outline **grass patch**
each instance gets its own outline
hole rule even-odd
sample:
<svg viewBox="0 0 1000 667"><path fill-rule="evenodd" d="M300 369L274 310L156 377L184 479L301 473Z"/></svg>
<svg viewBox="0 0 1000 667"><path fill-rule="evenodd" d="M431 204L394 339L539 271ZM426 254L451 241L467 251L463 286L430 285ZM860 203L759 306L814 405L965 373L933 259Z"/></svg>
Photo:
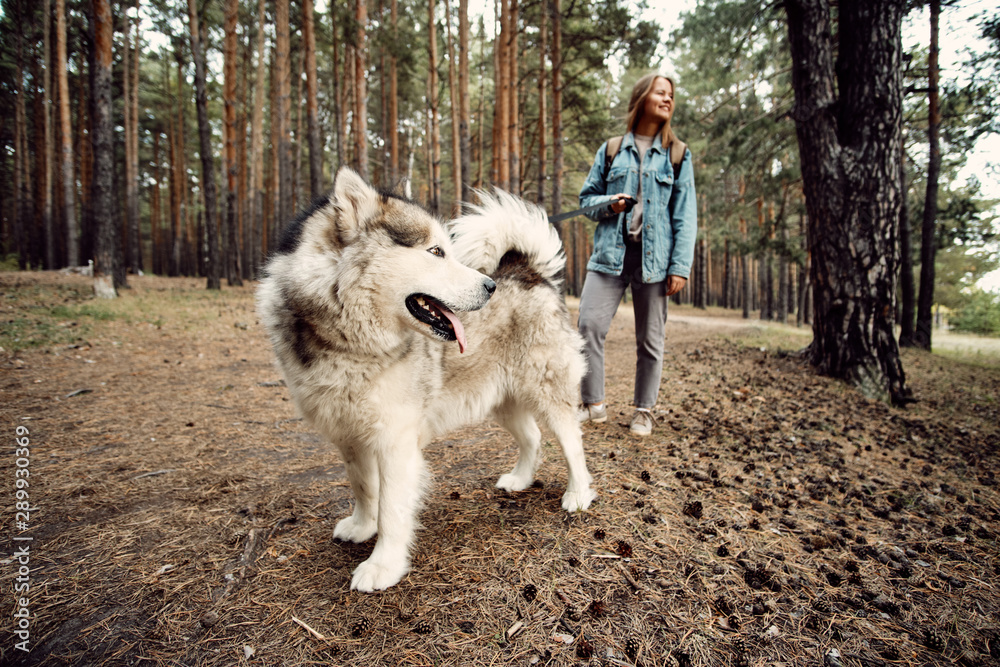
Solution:
<svg viewBox="0 0 1000 667"><path fill-rule="evenodd" d="M797 352L808 346L812 339L812 329L808 327L794 327L785 325L757 323L752 324L748 323L747 327L739 330L726 337L742 349L751 348L764 348L769 351Z"/></svg>

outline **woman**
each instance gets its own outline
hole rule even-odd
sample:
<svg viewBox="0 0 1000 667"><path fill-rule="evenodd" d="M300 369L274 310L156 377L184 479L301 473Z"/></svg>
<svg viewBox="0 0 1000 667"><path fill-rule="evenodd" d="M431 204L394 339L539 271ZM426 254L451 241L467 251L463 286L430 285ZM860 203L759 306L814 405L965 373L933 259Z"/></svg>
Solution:
<svg viewBox="0 0 1000 667"><path fill-rule="evenodd" d="M594 218L598 224L580 304L579 329L584 338L589 370L582 383L580 421L606 422L607 414L604 402L604 342L613 317L627 287L631 285L634 307L637 356L634 402L636 410L631 419L630 431L638 435L651 434L653 422L650 410L656 403L661 378L667 299L683 288L690 273L697 230L695 187L691 152L683 148L683 160L670 124L674 109L674 83L669 77L650 73L636 82L629 100L626 131L611 164L607 168L608 142L600 148L579 197L582 207L613 201L611 214ZM676 149L677 170L671 160L671 148ZM637 202L630 209L629 197Z"/></svg>

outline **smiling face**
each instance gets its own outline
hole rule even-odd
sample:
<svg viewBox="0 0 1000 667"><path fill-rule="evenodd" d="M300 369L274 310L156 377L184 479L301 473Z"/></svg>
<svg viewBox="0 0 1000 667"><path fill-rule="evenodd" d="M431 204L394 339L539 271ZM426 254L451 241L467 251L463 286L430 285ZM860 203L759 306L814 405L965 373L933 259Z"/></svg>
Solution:
<svg viewBox="0 0 1000 667"><path fill-rule="evenodd" d="M646 136L654 136L662 130L664 134L665 146L673 137L670 127L671 120L675 105L675 87L671 78L663 75L650 73L640 78L633 87L629 100L626 124L629 131Z"/></svg>
<svg viewBox="0 0 1000 667"><path fill-rule="evenodd" d="M648 125L653 123L657 127L670 121L673 112L674 102L673 85L669 80L663 77L654 78L653 84L644 102L642 114L639 120L640 124Z"/></svg>

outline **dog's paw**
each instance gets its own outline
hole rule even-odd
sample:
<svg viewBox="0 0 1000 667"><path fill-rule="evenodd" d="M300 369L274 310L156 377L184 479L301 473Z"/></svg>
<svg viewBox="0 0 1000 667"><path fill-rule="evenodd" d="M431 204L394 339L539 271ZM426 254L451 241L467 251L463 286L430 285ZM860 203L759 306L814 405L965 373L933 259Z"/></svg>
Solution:
<svg viewBox="0 0 1000 667"><path fill-rule="evenodd" d="M398 583L408 573L408 567L404 564L395 565L375 562L370 558L357 567L352 575L351 589L363 592L370 592L386 589Z"/></svg>
<svg viewBox="0 0 1000 667"><path fill-rule="evenodd" d="M357 543L362 543L372 538L377 532L377 524L373 521L362 522L357 519L353 515L338 522L334 530L333 535L335 539Z"/></svg>
<svg viewBox="0 0 1000 667"><path fill-rule="evenodd" d="M563 509L569 512L585 511L597 496L596 492L589 488L585 488L582 492L575 492L567 491L562 498L562 505Z"/></svg>
<svg viewBox="0 0 1000 667"><path fill-rule="evenodd" d="M522 491L528 488L534 482L533 478L527 478L515 475L511 472L500 477L496 485L497 488L511 492Z"/></svg>

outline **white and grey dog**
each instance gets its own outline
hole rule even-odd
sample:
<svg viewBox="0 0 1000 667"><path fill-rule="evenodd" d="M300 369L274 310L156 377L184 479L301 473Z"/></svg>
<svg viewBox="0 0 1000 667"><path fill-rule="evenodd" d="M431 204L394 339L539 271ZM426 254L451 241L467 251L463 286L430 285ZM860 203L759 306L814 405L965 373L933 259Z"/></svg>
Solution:
<svg viewBox="0 0 1000 667"><path fill-rule="evenodd" d="M512 434L520 447L517 464L496 483L501 490L520 491L531 485L541 456L539 422L555 433L568 463L569 475L561 506L570 512L587 509L594 497L575 411L585 366L580 339L571 324L559 284L565 261L559 239L541 210L507 194L482 195L482 204L447 228L416 204L375 190L346 167L337 174L334 191L291 224L268 266L257 295L258 313L269 335L294 403L304 417L340 449L356 501L353 514L337 523L333 537L358 543L379 536L371 556L354 570L351 588L367 592L397 584L409 570L409 553L427 474L421 451L433 438L492 417Z"/></svg>

